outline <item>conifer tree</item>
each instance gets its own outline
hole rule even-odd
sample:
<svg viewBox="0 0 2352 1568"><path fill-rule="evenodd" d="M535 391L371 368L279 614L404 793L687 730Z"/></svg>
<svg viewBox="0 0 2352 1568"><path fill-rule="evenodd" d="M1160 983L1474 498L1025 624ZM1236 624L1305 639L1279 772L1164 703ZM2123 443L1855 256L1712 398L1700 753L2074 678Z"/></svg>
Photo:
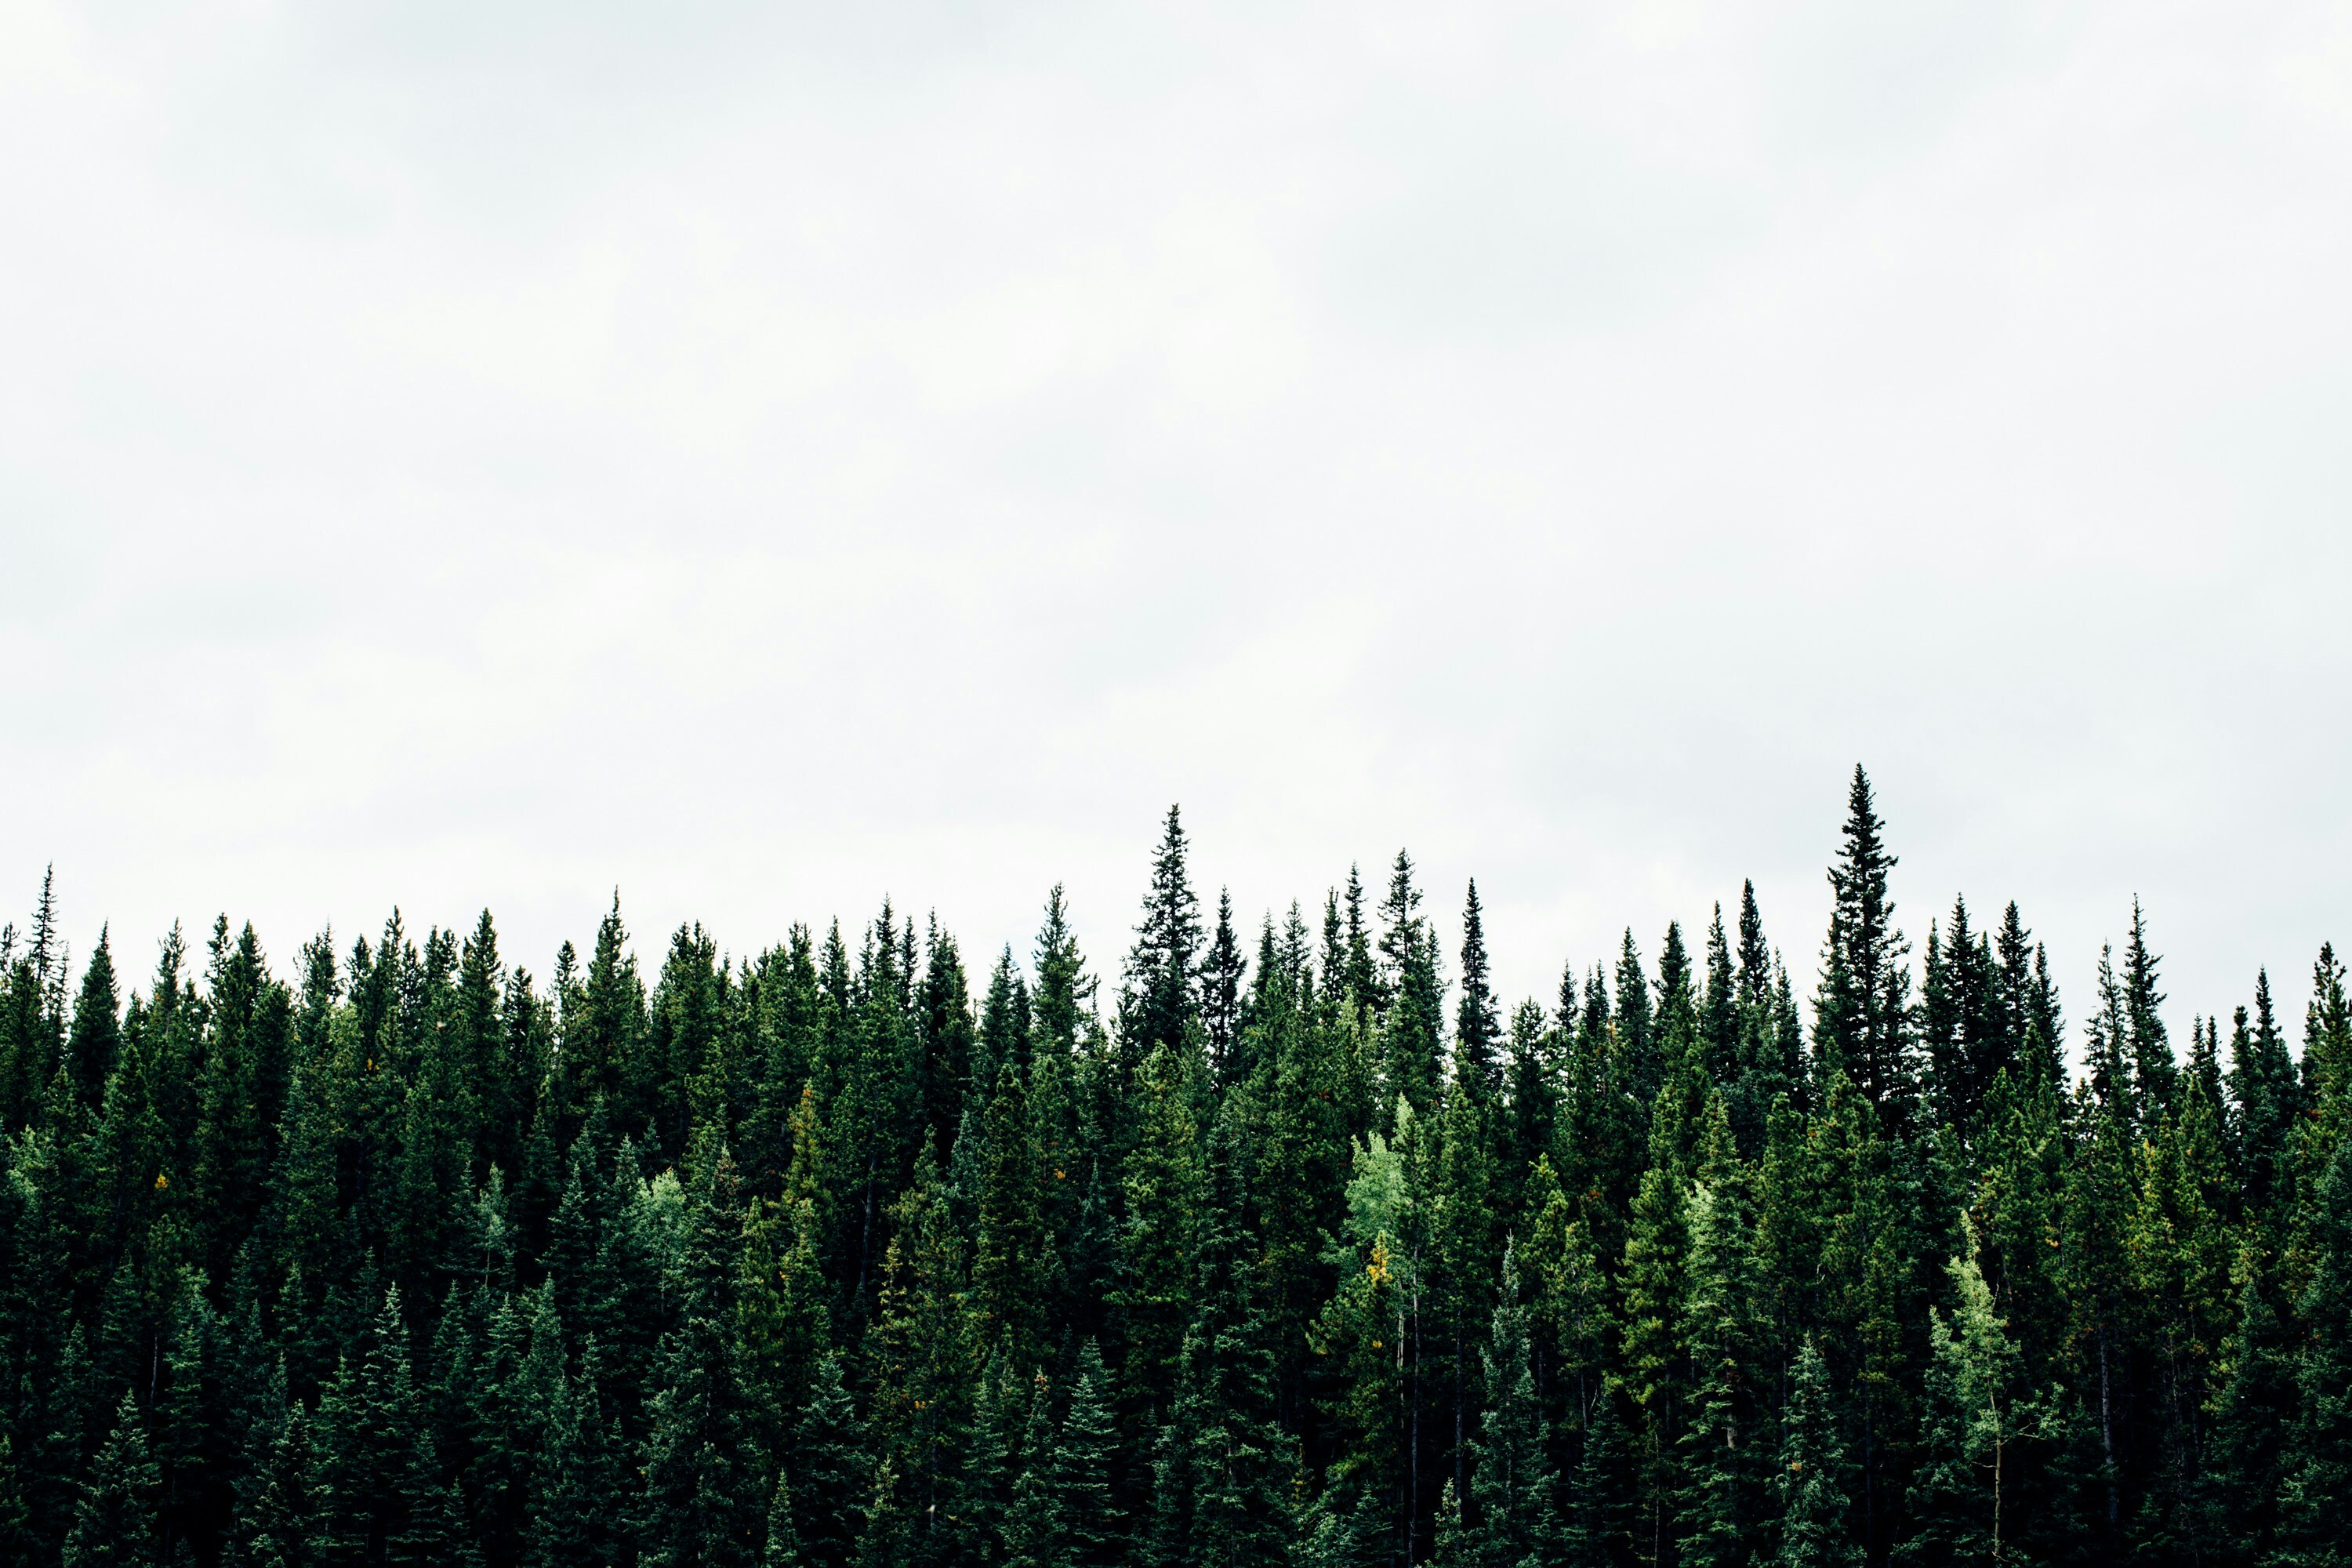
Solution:
<svg viewBox="0 0 2352 1568"><path fill-rule="evenodd" d="M1968 1244L1948 1268L1955 1289L1956 1308L1948 1319L1938 1308L1929 1308L1930 1359L1925 1378L1923 1459L1912 1480L1908 1505L1912 1534L1895 1550L1895 1561L1910 1565L2001 1561L2019 1535L2016 1500L2026 1492L2022 1451L2042 1426L2031 1393L2022 1385L2018 1350L1995 1315L1992 1300L1977 1260L1973 1226L1966 1228Z"/></svg>
<svg viewBox="0 0 2352 1568"><path fill-rule="evenodd" d="M1142 1067L1138 1120L1139 1137L1125 1179L1126 1221L1119 1237L1119 1287L1110 1304L1125 1346L1123 1402L1144 1425L1156 1425L1165 1410L1193 1302L1196 1242L1202 1209L1201 1153L1193 1114L1194 1096L1176 1051L1163 1045L1155 1047Z"/></svg>
<svg viewBox="0 0 2352 1568"><path fill-rule="evenodd" d="M1191 1503L1182 1559L1188 1568L1281 1563L1289 1545L1290 1448L1275 1420L1272 1358L1243 1223L1246 1204L1232 1127L1222 1122L1212 1141L1199 1258L1198 1303L1183 1341L1169 1424L1177 1483Z"/></svg>
<svg viewBox="0 0 2352 1568"><path fill-rule="evenodd" d="M1097 1347L1090 1340L1080 1352L1070 1403L1060 1427L1051 1460L1049 1552L1046 1560L1051 1568L1110 1568L1127 1561L1128 1539L1124 1517L1114 1494L1112 1470L1117 1447L1108 1374Z"/></svg>
<svg viewBox="0 0 2352 1568"><path fill-rule="evenodd" d="M1624 931L1615 972L1617 1006L1613 1020L1619 1045L1629 1065L1629 1081L1634 1098L1646 1109L1663 1083L1666 1067L1660 1044L1654 1037L1651 985L1630 927Z"/></svg>
<svg viewBox="0 0 2352 1568"><path fill-rule="evenodd" d="M1244 983L1247 970L1234 930L1229 889L1220 889L1216 924L1201 965L1202 1016L1212 1077L1222 1089L1248 1079L1251 1066L1242 1052L1244 1046Z"/></svg>
<svg viewBox="0 0 2352 1568"><path fill-rule="evenodd" d="M73 972L52 886L0 956L0 1561L275 1568L436 1562L470 1568L612 1568L658 1562L934 1568L1291 1562L1302 1568L1739 1563L2333 1563L2349 1459L2352 998L2333 946L2320 950L2298 1065L2261 971L2223 1054L2216 1014L2200 1013L2177 1060L2144 910L2102 963L2075 1077L2048 954L2011 902L1986 931L1963 900L1928 928L1916 1005L1886 885L1894 859L1857 774L1808 1053L1789 969L1767 941L1751 885L1694 951L1672 921L1652 973L1628 934L1616 966L1563 973L1557 1008L1497 1009L1483 905L1467 900L1455 997L1404 855L1376 912L1355 874L1326 897L1318 946L1297 906L1269 915L1245 966L1226 899L1204 934L1173 815L1108 1029L1057 887L1025 982L1006 948L976 1009L954 937L887 906L863 929L802 925L740 963L690 920L677 926L649 997L614 903L585 955L563 944L544 993L502 957L491 916L307 942L281 979L254 931L223 915L200 955L173 930L136 989L119 981L110 931Z"/></svg>
<svg viewBox="0 0 2352 1568"><path fill-rule="evenodd" d="M1041 1160L1034 1143L1026 1091L1018 1071L1009 1064L1001 1069L984 1123L973 1290L982 1331L992 1338L1001 1332L1011 1333L1010 1352L1016 1365L1034 1365L1042 1348L1045 1248L1048 1244L1040 1203Z"/></svg>
<svg viewBox="0 0 2352 1568"><path fill-rule="evenodd" d="M1497 1052L1501 1032L1497 1007L1490 982L1490 965L1485 941L1482 912L1475 879L1469 883L1465 908L1461 957L1460 999L1457 1007L1453 1079L1455 1086L1484 1099L1499 1100L1503 1080Z"/></svg>
<svg viewBox="0 0 2352 1568"><path fill-rule="evenodd" d="M1708 1100L1702 1165L1688 1205L1689 1255L1677 1328L1691 1365L1692 1384L1688 1422L1680 1433L1680 1560L1686 1564L1738 1565L1747 1562L1761 1517L1760 1436L1767 1403L1750 1378L1762 1347L1753 1244L1754 1216L1748 1173L1738 1161L1720 1094Z"/></svg>
<svg viewBox="0 0 2352 1568"><path fill-rule="evenodd" d="M1789 1408L1784 1420L1778 1480L1780 1511L1778 1548L1772 1560L1780 1568L1859 1568L1863 1554L1850 1534L1847 1520L1851 1507L1846 1488L1847 1453L1836 1424L1826 1363L1810 1335L1802 1343L1791 1379Z"/></svg>
<svg viewBox="0 0 2352 1568"><path fill-rule="evenodd" d="M524 1561L532 1568L583 1568L622 1561L625 1549L633 1545L634 1480L635 1473L616 1419L607 1411L602 1394L602 1364L596 1342L592 1338L581 1348L579 1372L563 1385L551 1415L545 1461L534 1469L528 1508L529 1545Z"/></svg>
<svg viewBox="0 0 2352 1568"><path fill-rule="evenodd" d="M125 1568L154 1562L158 1540L156 1493L160 1483L135 1402L126 1391L120 1403L113 1431L92 1462L71 1533L64 1542L64 1568Z"/></svg>
<svg viewBox="0 0 2352 1568"><path fill-rule="evenodd" d="M874 1383L869 1427L875 1447L898 1480L898 1491L888 1501L899 1515L893 1532L904 1538L908 1561L947 1561L959 1544L954 1522L963 1492L963 1464L971 1430L972 1378L980 1363L980 1343L966 1292L962 1238L951 1224L931 1153L924 1150L913 1183L891 1208L893 1236L887 1253L877 1319L868 1336L870 1373Z"/></svg>
<svg viewBox="0 0 2352 1568"><path fill-rule="evenodd" d="M2306 1334L2297 1377L2301 1402L2284 1460L2284 1532L2291 1562L2314 1563L2342 1560L2342 1500L2352 1494L2352 1138L2337 1144L2314 1194L2308 1217L2311 1273L2296 1307Z"/></svg>
<svg viewBox="0 0 2352 1568"><path fill-rule="evenodd" d="M317 1505L306 1557L324 1568L353 1564L438 1563L451 1548L448 1499L440 1483L435 1441L412 1372L397 1288L388 1292L356 1364L347 1358L336 1380L322 1394L314 1430L313 1482Z"/></svg>
<svg viewBox="0 0 2352 1568"><path fill-rule="evenodd" d="M1177 806L1170 806L1134 944L1128 958L1119 1000L1122 1047L1129 1064L1139 1064L1156 1048L1181 1054L1188 1049L1188 1032L1201 1024L1199 973L1201 935L1197 899L1190 885L1187 868L1188 842Z"/></svg>
<svg viewBox="0 0 2352 1568"><path fill-rule="evenodd" d="M238 1561L254 1568L297 1568L307 1560L305 1551L314 1525L310 1482L310 1434L305 1413L299 1404L289 1404L277 1421L249 1506L242 1510L235 1538Z"/></svg>
<svg viewBox="0 0 2352 1568"><path fill-rule="evenodd" d="M681 1244L672 1288L677 1302L677 1324L662 1347L659 1390L653 1399L646 1471L644 1547L646 1562L679 1568L712 1568L750 1562L766 1500L761 1458L750 1449L747 1400L736 1352L738 1325L737 1264L740 1237L732 1168L713 1130L705 1129L685 1196Z"/></svg>
<svg viewBox="0 0 2352 1568"><path fill-rule="evenodd" d="M1484 1414L1475 1447L1476 1459L1471 1494L1476 1520L1468 1535L1466 1561L1488 1568L1538 1568L1560 1561L1565 1546L1544 1417L1533 1377L1527 1308L1520 1303L1518 1272L1512 1249L1507 1245L1501 1268L1501 1287L1489 1344L1482 1349Z"/></svg>
<svg viewBox="0 0 2352 1568"><path fill-rule="evenodd" d="M121 996L111 959L109 930L103 925L77 996L67 1051L75 1091L84 1108L94 1112L101 1106L107 1079L114 1070L121 1047Z"/></svg>
<svg viewBox="0 0 2352 1568"><path fill-rule="evenodd" d="M1634 1460L1625 1427L1619 1415L1617 1392L1604 1384L1591 1402L1569 1494L1563 1557L1570 1568L1625 1568L1635 1561Z"/></svg>
<svg viewBox="0 0 2352 1568"><path fill-rule="evenodd" d="M872 1473L862 1426L843 1380L839 1358L829 1354L819 1365L816 1383L806 1411L798 1426L792 1449L793 1509L803 1555L813 1568L844 1568L854 1560Z"/></svg>
<svg viewBox="0 0 2352 1568"><path fill-rule="evenodd" d="M1379 910L1382 927L1378 942L1381 963L1380 988L1389 1002L1380 1019L1384 1104L1401 1094L1423 1113L1435 1107L1439 1091L1442 986L1433 936L1419 913L1422 894L1414 883L1412 858L1401 848L1392 867L1389 889Z"/></svg>
<svg viewBox="0 0 2352 1568"><path fill-rule="evenodd" d="M1897 859L1886 851L1869 780L1857 764L1849 794L1849 812L1838 860L1829 873L1833 906L1816 1002L1815 1049L1825 1069L1843 1070L1891 1129L1907 1123L1916 1087L1909 1030L1907 945L1894 924L1895 908L1888 895L1888 875Z"/></svg>
<svg viewBox="0 0 2352 1568"><path fill-rule="evenodd" d="M772 1487L762 1538L760 1568L801 1568L803 1562L793 1517L788 1473L781 1468Z"/></svg>

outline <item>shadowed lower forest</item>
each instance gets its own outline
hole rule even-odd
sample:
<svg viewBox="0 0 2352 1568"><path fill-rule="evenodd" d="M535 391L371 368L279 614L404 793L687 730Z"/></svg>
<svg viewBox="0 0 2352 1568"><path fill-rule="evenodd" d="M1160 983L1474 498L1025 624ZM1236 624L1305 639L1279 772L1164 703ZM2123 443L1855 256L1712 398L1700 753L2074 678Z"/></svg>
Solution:
<svg viewBox="0 0 2352 1568"><path fill-rule="evenodd" d="M537 975L508 962L493 924L310 940L284 961L226 916L136 975L110 935L69 963L45 885L32 920L1 936L0 1560L24 1565L657 1564L1085 1568L2052 1563L2319 1564L2352 1562L2352 1017L2341 963L2320 947L2295 1043L2258 973L2242 1008L2169 1034L2154 940L2135 907L2071 1026L2023 912L1951 906L1905 937L1888 890L1894 854L1857 769L1820 945L1793 974L1749 890L1565 968L1556 995L1507 1006L1494 994L1478 894L1439 917L1406 858L1256 925L1194 889L1180 815L1168 814L1129 952L1106 963L1080 952L1057 888L1029 952L977 953L887 904L864 925L799 926L745 958L688 925L641 962L619 910Z"/></svg>

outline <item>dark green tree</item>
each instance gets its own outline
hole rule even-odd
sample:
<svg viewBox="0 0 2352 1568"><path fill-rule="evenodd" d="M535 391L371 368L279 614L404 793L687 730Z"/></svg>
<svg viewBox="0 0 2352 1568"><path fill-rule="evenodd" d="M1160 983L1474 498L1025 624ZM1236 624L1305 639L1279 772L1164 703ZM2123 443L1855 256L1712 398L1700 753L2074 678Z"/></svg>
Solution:
<svg viewBox="0 0 2352 1568"><path fill-rule="evenodd" d="M72 1531L64 1542L64 1568L124 1568L155 1562L159 1537L156 1504L159 1477L146 1442L142 1417L131 1396L126 1392L120 1402L113 1431L92 1461Z"/></svg>

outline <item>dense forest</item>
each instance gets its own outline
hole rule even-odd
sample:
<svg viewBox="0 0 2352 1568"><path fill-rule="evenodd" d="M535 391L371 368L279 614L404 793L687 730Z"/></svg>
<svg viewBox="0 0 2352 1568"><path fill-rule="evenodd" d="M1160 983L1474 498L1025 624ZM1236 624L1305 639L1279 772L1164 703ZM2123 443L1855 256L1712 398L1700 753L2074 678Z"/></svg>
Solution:
<svg viewBox="0 0 2352 1568"><path fill-rule="evenodd" d="M2296 1052L2260 974L2236 1014L2168 1035L2157 952L2135 906L2070 1049L2048 963L2013 902L1989 922L1958 900L1915 947L1897 928L1884 826L1857 769L1809 996L1769 940L1751 887L1704 921L1567 969L1549 1003L1496 998L1475 883L1455 924L1427 913L1410 858L1246 929L1195 891L1180 816L1169 812L1130 948L1111 973L1081 954L1057 888L1031 952L968 959L947 931L891 908L732 959L698 925L671 934L649 985L615 904L584 956L566 943L542 976L508 963L493 925L312 940L283 969L226 917L196 952L173 931L142 989L103 935L72 973L46 884L30 924L1 934L0 1558L12 1564L757 1564L1165 1568L2120 1563L2308 1564L2352 1562L2352 1019L2342 965L2322 947Z"/></svg>

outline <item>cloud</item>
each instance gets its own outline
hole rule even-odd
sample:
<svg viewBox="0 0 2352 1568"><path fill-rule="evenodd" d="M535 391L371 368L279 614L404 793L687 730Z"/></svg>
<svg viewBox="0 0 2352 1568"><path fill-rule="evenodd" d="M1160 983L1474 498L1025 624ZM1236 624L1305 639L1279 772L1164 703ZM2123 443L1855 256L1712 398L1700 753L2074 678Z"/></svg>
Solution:
<svg viewBox="0 0 2352 1568"><path fill-rule="evenodd" d="M740 951L802 920L933 904L972 949L1025 945L1047 883L1067 880L1097 963L1115 963L1165 802L1185 802L1205 882L1254 915L1414 847L1445 918L1476 874L1507 989L1548 994L1562 957L1587 963L1758 880L1774 938L1809 968L1847 769L1861 757L1882 782L1906 921L2018 897L2081 1011L2097 947L2146 897L2180 1012L2242 999L2258 963L2297 975L2340 915L2344 568L2349 33L2322 6L1542 6L204 7L163 16L20 4L0 21L0 655L14 679L2 888L56 859L69 916L123 932L249 913L281 956L320 923L461 921L488 901L530 962L585 933L616 880L641 933L698 917Z"/></svg>

